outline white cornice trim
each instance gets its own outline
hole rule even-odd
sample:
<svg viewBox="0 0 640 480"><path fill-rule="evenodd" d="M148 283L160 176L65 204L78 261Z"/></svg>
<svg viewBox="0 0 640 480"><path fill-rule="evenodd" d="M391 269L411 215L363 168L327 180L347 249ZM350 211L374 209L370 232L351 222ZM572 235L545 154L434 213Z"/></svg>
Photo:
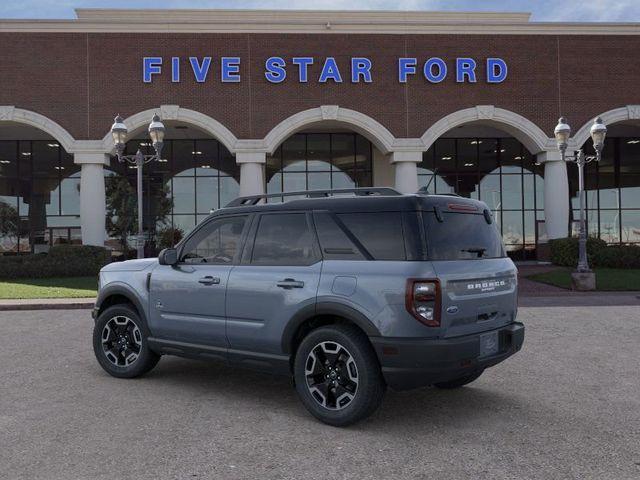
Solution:
<svg viewBox="0 0 640 480"><path fill-rule="evenodd" d="M573 23L529 22L530 13L389 11L334 11L264 10L166 10L77 9L77 19L61 20L44 20L0 19L0 32L106 32L149 33L286 33L345 34L349 33L366 34L449 34L558 35L640 35L640 23Z"/></svg>
<svg viewBox="0 0 640 480"><path fill-rule="evenodd" d="M75 10L78 20L146 22L161 23L186 22L214 22L223 23L227 21L247 23L295 23L337 21L341 23L452 23L527 23L532 15L526 12L419 11L377 10L298 10L286 9L278 10L256 9L120 9L80 8Z"/></svg>

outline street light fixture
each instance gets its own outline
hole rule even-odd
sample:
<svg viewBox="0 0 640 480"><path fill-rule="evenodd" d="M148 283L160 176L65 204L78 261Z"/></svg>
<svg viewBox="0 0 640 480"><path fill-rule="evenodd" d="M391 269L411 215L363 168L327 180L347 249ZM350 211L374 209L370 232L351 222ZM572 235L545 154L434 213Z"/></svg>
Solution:
<svg viewBox="0 0 640 480"><path fill-rule="evenodd" d="M156 154L148 155L144 155L139 148L135 155L125 155L124 152L127 138L128 130L121 116L116 116L111 131L116 151L116 155L119 162L127 162L135 166L137 170L137 195L138 217L138 234L136 240L137 258L144 258L143 209L143 197L142 175L143 165L154 160L161 160L161 153L163 146L165 131L165 127L158 115L154 114L148 130Z"/></svg>
<svg viewBox="0 0 640 480"><path fill-rule="evenodd" d="M588 262L586 249L587 237L585 214L584 168L585 165L593 161L598 162L600 161L607 129L600 117L596 118L590 130L591 137L596 155L586 156L581 148L573 154L567 154L566 151L568 147L571 129L565 118L561 117L554 131L555 136L559 150L562 156L562 160L576 163L578 167L579 191L580 210L579 233L579 258L577 268L577 273L584 274L591 274Z"/></svg>

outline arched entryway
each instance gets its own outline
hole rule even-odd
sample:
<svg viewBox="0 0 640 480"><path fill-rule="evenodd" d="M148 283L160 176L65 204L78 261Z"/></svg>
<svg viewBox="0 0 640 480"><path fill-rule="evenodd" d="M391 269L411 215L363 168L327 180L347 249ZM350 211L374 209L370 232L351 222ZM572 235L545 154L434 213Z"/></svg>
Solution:
<svg viewBox="0 0 640 480"><path fill-rule="evenodd" d="M213 210L221 208L239 195L240 169L234 156L223 142L198 126L178 120L163 119L166 129L165 139L161 160L148 163L143 168L143 223L148 242L147 255L155 254L159 248L169 246L168 240L179 238L187 233ZM114 214L123 188L135 195L137 168L129 163L120 163L114 155L105 171L107 215ZM131 140L126 143L125 154L134 154L139 147L144 154L153 154L153 148L146 133L146 123L130 132ZM107 219L108 234L107 245L116 250L123 249L122 228ZM133 238L129 237L129 247L133 248ZM179 232L176 237L172 229Z"/></svg>
<svg viewBox="0 0 640 480"><path fill-rule="evenodd" d="M430 193L445 194L453 193L466 197L482 200L491 209L510 256L520 259L535 258L537 245L547 240L545 224L544 166L538 163L537 152L528 148L538 149L543 142L520 133L517 138L512 135L513 128L505 128L501 121L493 121L477 118L460 124L447 123L452 127L433 140L429 139L430 145L418 167L419 187L427 189ZM521 139L527 138L526 145Z"/></svg>
<svg viewBox="0 0 640 480"><path fill-rule="evenodd" d="M600 114L608 130L600 163L592 162L585 167L586 217L589 235L600 238L610 244L640 244L640 106L627 106ZM579 226L579 204L577 167L569 163L568 172L571 210L570 215L571 230L576 236ZM580 128L574 137L576 147L583 148L586 154L593 154L592 142L589 136L590 121Z"/></svg>
<svg viewBox="0 0 640 480"><path fill-rule="evenodd" d="M265 170L265 188L267 193L274 193L313 189L332 189L362 187L369 187L380 183L389 184L387 155L394 146L395 138L385 127L370 117L358 112L336 106L323 106L301 112L282 121L263 139L267 152Z"/></svg>
<svg viewBox="0 0 640 480"><path fill-rule="evenodd" d="M74 164L73 157L69 152L75 142L70 134L58 124L37 113L11 107L0 107L0 254L36 253L45 252L53 245L81 243L81 226L79 205L80 167Z"/></svg>

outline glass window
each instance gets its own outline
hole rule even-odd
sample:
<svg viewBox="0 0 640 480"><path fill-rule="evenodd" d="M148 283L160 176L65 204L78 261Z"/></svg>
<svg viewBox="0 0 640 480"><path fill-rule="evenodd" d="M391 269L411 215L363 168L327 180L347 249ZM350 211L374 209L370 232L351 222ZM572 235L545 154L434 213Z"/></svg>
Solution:
<svg viewBox="0 0 640 480"><path fill-rule="evenodd" d="M0 141L0 178L14 177L18 177L18 163L17 159L18 149L17 151L18 146L15 141Z"/></svg>
<svg viewBox="0 0 640 480"><path fill-rule="evenodd" d="M172 182L173 202L174 200L173 210L175 214L186 213L195 213L195 178L189 177L181 178L183 177L175 177Z"/></svg>
<svg viewBox="0 0 640 480"><path fill-rule="evenodd" d="M197 213L204 214L210 213L211 210L219 208L218 201L218 177L198 177L196 180L196 197Z"/></svg>
<svg viewBox="0 0 640 480"><path fill-rule="evenodd" d="M627 243L640 243L640 210L630 210L628 211L622 211L621 223L622 229L622 242Z"/></svg>
<svg viewBox="0 0 640 480"><path fill-rule="evenodd" d="M500 238L499 233L494 223L488 224L483 214L454 213L446 212L441 213L444 221L440 222L433 212L423 213L427 237L427 246L429 258L433 260L452 260L494 258L504 257L504 253Z"/></svg>
<svg viewBox="0 0 640 480"><path fill-rule="evenodd" d="M282 146L282 169L287 172L294 171L306 171L306 135L296 134L286 140L285 141Z"/></svg>
<svg viewBox="0 0 640 480"><path fill-rule="evenodd" d="M347 235L339 226L329 213L314 213L314 220L322 251L323 258L327 260L363 260L365 258L357 247L352 242Z"/></svg>
<svg viewBox="0 0 640 480"><path fill-rule="evenodd" d="M186 263L201 264L229 264L233 263L240 253L241 243L241 237L247 218L246 216L236 216L232 217L213 220L208 224L202 227L201 231L197 232L186 244L182 253L182 261Z"/></svg>
<svg viewBox="0 0 640 480"><path fill-rule="evenodd" d="M520 246L524 243L523 220L523 216L522 211L502 211L502 235L505 245Z"/></svg>
<svg viewBox="0 0 640 480"><path fill-rule="evenodd" d="M306 136L307 142L306 147L307 169L310 171L331 171L331 158L332 154L331 147L331 136L328 134L310 134ZM353 167L353 151L351 151L351 156L349 166ZM344 145L339 145L343 148L344 148Z"/></svg>
<svg viewBox="0 0 640 480"><path fill-rule="evenodd" d="M466 138L462 139L458 139L456 143L456 155L457 153L456 169L458 173L472 173L478 171L478 154L479 148L485 148L485 146L488 141L483 139L471 139ZM494 143L493 139L491 142Z"/></svg>
<svg viewBox="0 0 640 480"><path fill-rule="evenodd" d="M502 174L502 195L503 209L518 210L522 209L523 194L522 193L522 175L506 175Z"/></svg>
<svg viewBox="0 0 640 480"><path fill-rule="evenodd" d="M362 136L352 133L302 133L294 135L285 141L279 149L271 156L267 156L266 169L266 191L270 193L287 192L300 190L335 189L372 186L372 166L371 143ZM281 200L271 198L271 202Z"/></svg>
<svg viewBox="0 0 640 480"><path fill-rule="evenodd" d="M481 173L487 174L495 171L498 167L498 161L499 139L476 139L483 143L478 144L479 155L478 166Z"/></svg>
<svg viewBox="0 0 640 480"><path fill-rule="evenodd" d="M338 218L371 255L375 260L406 260L406 255L401 216L399 212L382 212L378 213L358 213L338 214Z"/></svg>
<svg viewBox="0 0 640 480"><path fill-rule="evenodd" d="M500 160L502 173L514 173L518 174L521 173L524 156L523 147L518 140L511 138L504 138L500 139L498 152L500 156Z"/></svg>
<svg viewBox="0 0 640 480"><path fill-rule="evenodd" d="M620 243L620 210L600 210L599 218L600 230L600 238L604 240L608 243Z"/></svg>
<svg viewBox="0 0 640 480"><path fill-rule="evenodd" d="M266 214L261 216L253 247L251 263L258 265L310 265L318 260L314 244L313 235L308 223L306 213L296 213L292 214Z"/></svg>
<svg viewBox="0 0 640 480"><path fill-rule="evenodd" d="M200 157L197 152L194 140L174 140L171 142L173 147L172 158L172 169L175 176L192 176L195 174L194 165L194 157Z"/></svg>

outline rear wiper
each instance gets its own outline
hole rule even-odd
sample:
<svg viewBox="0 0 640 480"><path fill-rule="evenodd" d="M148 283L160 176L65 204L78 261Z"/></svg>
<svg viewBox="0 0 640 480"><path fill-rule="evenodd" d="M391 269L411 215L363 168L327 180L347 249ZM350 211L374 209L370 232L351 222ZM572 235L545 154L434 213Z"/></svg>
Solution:
<svg viewBox="0 0 640 480"><path fill-rule="evenodd" d="M481 258L483 256L487 249L485 248L480 247L476 247L474 248L462 249L461 252L476 253L478 257L479 258Z"/></svg>

